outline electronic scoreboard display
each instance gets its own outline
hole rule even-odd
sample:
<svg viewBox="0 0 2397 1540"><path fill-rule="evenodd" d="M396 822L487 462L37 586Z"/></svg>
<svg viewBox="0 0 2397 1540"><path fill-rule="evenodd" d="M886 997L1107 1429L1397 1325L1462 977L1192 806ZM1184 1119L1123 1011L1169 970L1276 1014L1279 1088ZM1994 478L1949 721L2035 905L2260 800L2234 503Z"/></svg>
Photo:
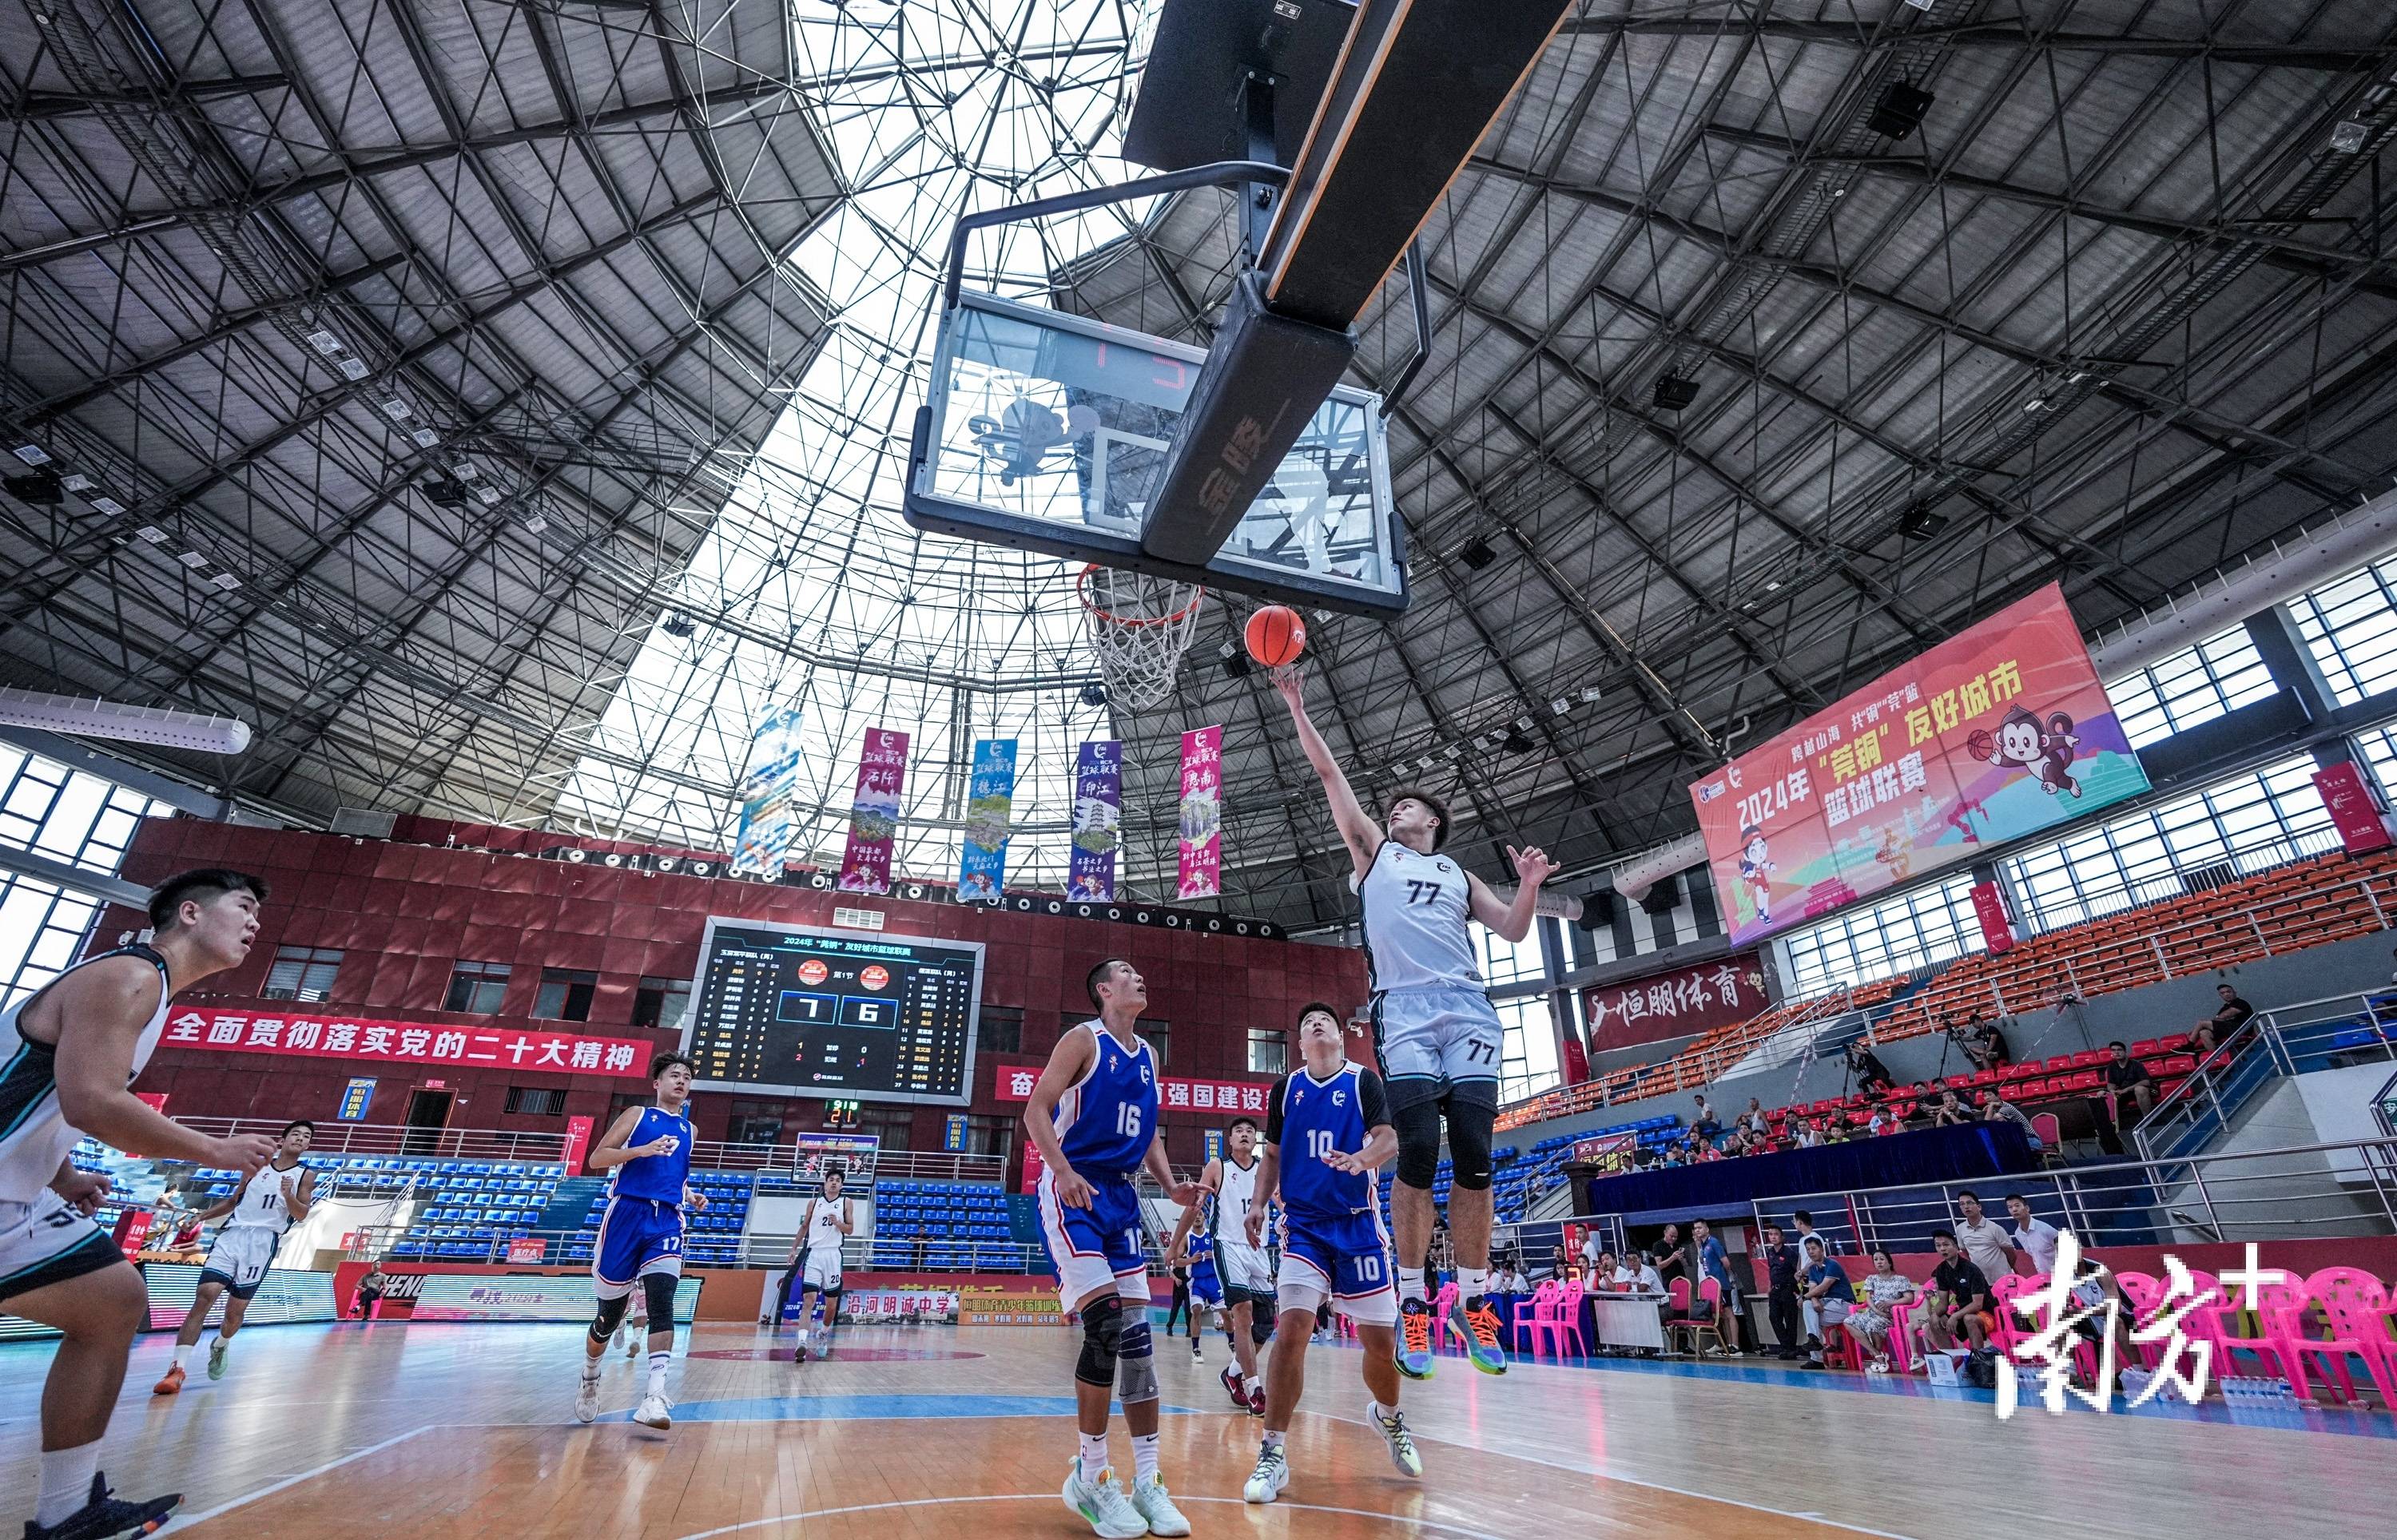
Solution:
<svg viewBox="0 0 2397 1540"><path fill-rule="evenodd" d="M696 1066L695 1087L833 1098L966 1105L971 1097L984 948L982 943L779 925L710 917L681 1045Z"/></svg>

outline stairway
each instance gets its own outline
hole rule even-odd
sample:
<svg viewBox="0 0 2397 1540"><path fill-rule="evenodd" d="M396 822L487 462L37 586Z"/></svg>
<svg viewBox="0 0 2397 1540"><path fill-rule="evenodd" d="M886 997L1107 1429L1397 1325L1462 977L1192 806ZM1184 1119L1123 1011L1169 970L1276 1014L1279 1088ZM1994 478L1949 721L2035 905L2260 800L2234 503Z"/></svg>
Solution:
<svg viewBox="0 0 2397 1540"><path fill-rule="evenodd" d="M586 1175L564 1178L558 1182L548 1203L542 1211L533 1227L536 1231L572 1234L581 1230L591 1210L603 1199L609 1185L609 1177Z"/></svg>

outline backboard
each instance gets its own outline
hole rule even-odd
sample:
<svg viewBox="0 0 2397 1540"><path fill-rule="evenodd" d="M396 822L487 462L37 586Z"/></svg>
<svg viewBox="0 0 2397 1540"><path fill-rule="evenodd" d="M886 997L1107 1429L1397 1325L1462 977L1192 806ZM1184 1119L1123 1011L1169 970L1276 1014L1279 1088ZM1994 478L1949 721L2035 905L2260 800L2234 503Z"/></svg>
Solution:
<svg viewBox="0 0 2397 1540"><path fill-rule="evenodd" d="M1203 570L1158 561L1141 550L1142 519L1207 354L1198 348L967 289L944 318L929 403L918 415L904 501L908 522L920 528L1207 584L1295 604L1370 615L1394 615L1407 606L1402 536L1393 502L1379 398L1343 385L1319 407L1263 493Z"/></svg>

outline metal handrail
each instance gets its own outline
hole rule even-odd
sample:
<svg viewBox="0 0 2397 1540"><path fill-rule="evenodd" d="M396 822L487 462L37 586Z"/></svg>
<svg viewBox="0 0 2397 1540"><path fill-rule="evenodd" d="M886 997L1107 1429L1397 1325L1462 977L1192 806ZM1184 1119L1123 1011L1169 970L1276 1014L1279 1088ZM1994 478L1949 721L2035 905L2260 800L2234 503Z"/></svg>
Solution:
<svg viewBox="0 0 2397 1540"><path fill-rule="evenodd" d="M2299 1074L2302 1062L2333 1051L2373 1051L2397 1061L2397 1017L2389 1009L2390 990L2348 992L2283 1005L2257 1014L2201 1061L2188 1077L2156 1101L2133 1132L2142 1155L2151 1160L2172 1155L2172 1143L2198 1126L2209 1113L2222 1128L2257 1089L2271 1080ZM2262 1075L2241 1073L2260 1062L2270 1067ZM2359 1019L2371 1040L2356 1042Z"/></svg>
<svg viewBox="0 0 2397 1540"><path fill-rule="evenodd" d="M414 1226L383 1224L365 1227L349 1233L346 1258L473 1266L576 1266L587 1261L586 1231L536 1228L473 1241L416 1235ZM843 1244L843 1266L849 1271L1011 1272L1041 1273L1049 1268L1040 1248L1011 1241L924 1240L924 1261L879 1262L895 1248L915 1252L919 1237L852 1237ZM683 1256L693 1265L782 1268L789 1265L794 1236L758 1232L721 1235L696 1232L685 1236ZM542 1244L542 1259L511 1263L511 1247L535 1240ZM421 1243L443 1248L439 1253L393 1256L393 1248L412 1236ZM966 1261L935 1263L930 1259L935 1254ZM572 1255L582 1245L586 1255Z"/></svg>

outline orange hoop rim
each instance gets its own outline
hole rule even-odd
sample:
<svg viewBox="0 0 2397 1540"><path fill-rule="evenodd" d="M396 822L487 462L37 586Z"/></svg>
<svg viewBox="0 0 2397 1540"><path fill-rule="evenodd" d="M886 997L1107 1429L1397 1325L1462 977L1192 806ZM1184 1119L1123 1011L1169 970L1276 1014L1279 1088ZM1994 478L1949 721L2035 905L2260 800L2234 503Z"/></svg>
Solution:
<svg viewBox="0 0 2397 1540"><path fill-rule="evenodd" d="M1077 599L1090 614L1106 623L1132 629L1152 628L1172 625L1189 617L1203 601L1207 592L1205 585L1191 585L1195 591L1188 603L1168 615L1161 617L1137 617L1118 616L1092 599L1089 591L1091 575L1102 569L1102 564L1091 563L1086 564L1077 578Z"/></svg>

